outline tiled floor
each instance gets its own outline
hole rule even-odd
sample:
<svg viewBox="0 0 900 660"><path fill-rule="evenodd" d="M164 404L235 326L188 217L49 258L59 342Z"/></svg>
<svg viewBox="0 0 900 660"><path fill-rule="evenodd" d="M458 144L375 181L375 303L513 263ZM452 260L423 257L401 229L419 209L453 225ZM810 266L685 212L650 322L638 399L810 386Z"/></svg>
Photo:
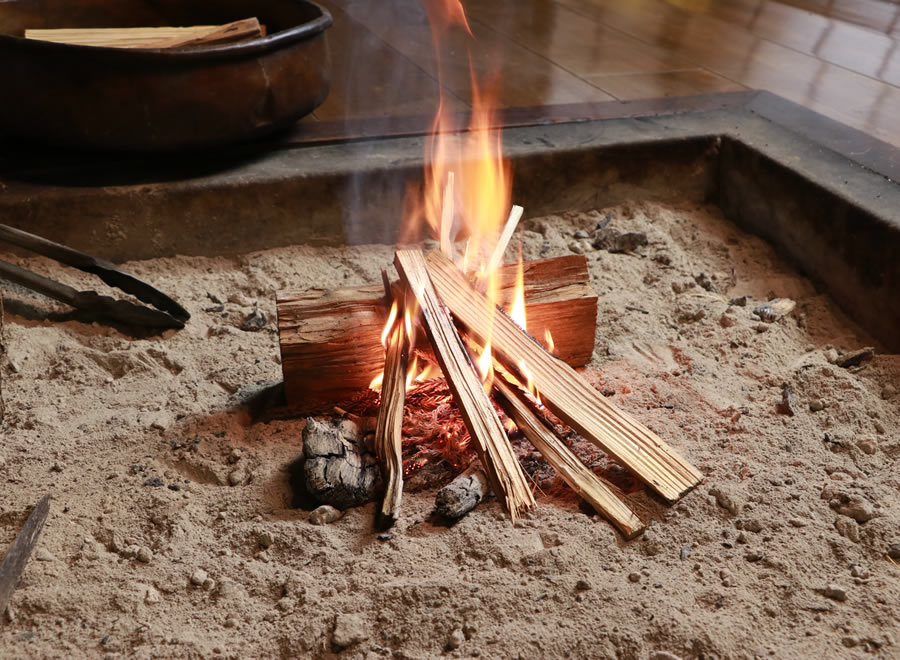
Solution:
<svg viewBox="0 0 900 660"><path fill-rule="evenodd" d="M463 110L470 105L469 59L480 78L494 77L500 85L499 100L501 107L534 107L583 102L689 95L743 89L766 89L900 147L900 4L880 0L463 0L475 39L456 29L446 38L439 66L421 0L318 0L334 14L335 26L328 32L333 62L332 94L315 116L323 120L431 115L437 107L440 80L449 108Z"/></svg>

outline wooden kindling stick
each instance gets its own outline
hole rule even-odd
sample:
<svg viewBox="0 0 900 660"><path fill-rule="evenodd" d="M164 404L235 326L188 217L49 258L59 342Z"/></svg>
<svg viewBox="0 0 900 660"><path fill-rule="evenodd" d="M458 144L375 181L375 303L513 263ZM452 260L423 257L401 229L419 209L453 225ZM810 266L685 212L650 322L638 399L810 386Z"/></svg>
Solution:
<svg viewBox="0 0 900 660"><path fill-rule="evenodd" d="M405 399L405 387L410 343L403 320L404 310L401 308L387 338L383 381L381 391L381 400L376 424L375 441L375 450L380 464L385 485L385 494L376 517L376 527L383 530L391 527L398 518L403 486L402 443L402 422Z"/></svg>
<svg viewBox="0 0 900 660"><path fill-rule="evenodd" d="M590 504L599 513L609 519L629 540L644 531L644 524L603 480L586 467L564 443L520 388L507 382L503 374L498 374L493 383L496 400L525 436L570 487Z"/></svg>
<svg viewBox="0 0 900 660"><path fill-rule="evenodd" d="M503 262L503 257L507 246L523 214L524 208L517 205L513 205L505 225L490 257L485 270L486 273L493 273Z"/></svg>
<svg viewBox="0 0 900 660"><path fill-rule="evenodd" d="M211 25L179 27L90 28L34 29L25 29L25 38L74 45L105 47L155 49L218 44L265 36L265 29L260 24L257 18L249 18L221 25Z"/></svg>
<svg viewBox="0 0 900 660"><path fill-rule="evenodd" d="M535 502L525 476L490 399L485 392L459 336L439 297L429 276L424 257L420 249L400 249L395 254L395 265L405 285L418 301L426 330L439 363L496 495L503 503L514 522L522 512L534 507Z"/></svg>
<svg viewBox="0 0 900 660"><path fill-rule="evenodd" d="M474 288L462 272L438 252L432 252L426 257L427 272L439 296L459 324L478 341L483 343L490 337L493 356L522 383L528 379L518 365L524 362L544 404L561 419L585 438L599 446L633 471L665 499L675 501L701 481L702 474L654 433L608 401L571 367L556 358L501 311L495 313L492 302Z"/></svg>

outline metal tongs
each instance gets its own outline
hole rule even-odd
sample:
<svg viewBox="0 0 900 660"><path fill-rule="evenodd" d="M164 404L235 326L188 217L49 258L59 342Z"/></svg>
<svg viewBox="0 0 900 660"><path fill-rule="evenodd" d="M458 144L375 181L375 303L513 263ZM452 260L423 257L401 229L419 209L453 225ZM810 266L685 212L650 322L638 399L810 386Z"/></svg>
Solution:
<svg viewBox="0 0 900 660"><path fill-rule="evenodd" d="M93 257L68 247L18 229L0 223L0 240L53 259L61 263L95 275L107 284L133 296L152 307L145 307L126 300L119 300L91 291L79 291L71 287L6 262L0 261L0 277L28 288L77 308L124 324L154 328L183 328L190 315L180 304L151 285L107 261Z"/></svg>

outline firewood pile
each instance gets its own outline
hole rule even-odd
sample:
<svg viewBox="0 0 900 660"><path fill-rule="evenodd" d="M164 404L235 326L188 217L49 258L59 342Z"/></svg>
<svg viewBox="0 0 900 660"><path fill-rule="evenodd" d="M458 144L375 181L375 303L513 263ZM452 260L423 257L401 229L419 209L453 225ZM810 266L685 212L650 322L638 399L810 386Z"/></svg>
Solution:
<svg viewBox="0 0 900 660"><path fill-rule="evenodd" d="M514 521L536 505L531 487L512 446L500 414L528 440L569 486L629 539L642 531L645 525L626 503L620 491L585 466L567 445L554 422L560 421L618 461L662 498L673 503L701 481L702 475L661 438L602 396L574 367L586 366L592 355L598 301L589 284L585 257L573 256L504 266L500 271L499 297L492 303L476 276L463 272L442 250L425 253L416 247L396 250L394 264L400 279L380 287L358 287L285 293L277 301L283 370L288 404L297 411L328 410L360 399L360 393L381 382L373 449L382 472L376 526L387 529L399 516L405 474L412 468L403 456L404 406L417 364L438 365L467 434L454 442L472 445L485 473L471 467L437 496L437 511L451 517L461 516L492 490ZM507 315L519 271L530 332L553 340L542 343Z"/></svg>

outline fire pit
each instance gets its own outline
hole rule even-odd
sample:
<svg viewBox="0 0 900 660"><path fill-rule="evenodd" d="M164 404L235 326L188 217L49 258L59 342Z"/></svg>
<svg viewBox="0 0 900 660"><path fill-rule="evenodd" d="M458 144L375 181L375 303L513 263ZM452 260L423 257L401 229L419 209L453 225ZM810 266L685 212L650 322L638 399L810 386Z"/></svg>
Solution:
<svg viewBox="0 0 900 660"><path fill-rule="evenodd" d="M80 323L24 292L8 292L3 392L7 403L0 473L21 490L2 531L7 543L46 489L56 501L0 641L25 655L70 653L53 626L83 624L84 645L127 654L150 649L209 655L372 653L645 657L660 651L680 656L760 654L791 647L799 655L841 654L849 647L890 653L895 641L885 626L898 588L896 473L899 363L894 355L897 273L888 248L896 234L897 185L750 108L745 97L703 112L511 129L505 136L516 180L512 198L527 209L518 229L524 263L564 262L584 294L561 298L573 311L597 305L584 377L600 395L678 450L706 479L683 502L666 504L625 466L525 399L587 470L602 477L649 528L631 542L587 508L522 432L512 435L511 447L537 505L513 527L500 502L485 502L449 530L430 523L435 494L462 467L418 418L406 417L403 513L389 532L374 535L375 502L316 520L294 506L303 420L294 401L277 402L252 423L261 396L282 380L274 292L366 286L383 300L382 270L392 267L406 184L421 177L423 140L416 137L286 149L229 174L209 174L184 183L159 182L139 167L123 174L141 183L97 189L62 186L65 162L26 181L5 179L5 216L31 219L29 230L127 263L127 270L178 296L193 317L183 331L135 338L115 329ZM446 389L412 384L405 406L457 421ZM346 408L342 437L374 440L373 411ZM6 258L52 276L49 262L12 256ZM397 217L397 224L375 229L367 219ZM180 626L188 616L207 623L189 633ZM771 118L790 106L766 98ZM471 472L463 492L484 491ZM626 250L618 236L644 234ZM459 422L443 439L461 439ZM99 163L88 177L107 177Z"/></svg>

